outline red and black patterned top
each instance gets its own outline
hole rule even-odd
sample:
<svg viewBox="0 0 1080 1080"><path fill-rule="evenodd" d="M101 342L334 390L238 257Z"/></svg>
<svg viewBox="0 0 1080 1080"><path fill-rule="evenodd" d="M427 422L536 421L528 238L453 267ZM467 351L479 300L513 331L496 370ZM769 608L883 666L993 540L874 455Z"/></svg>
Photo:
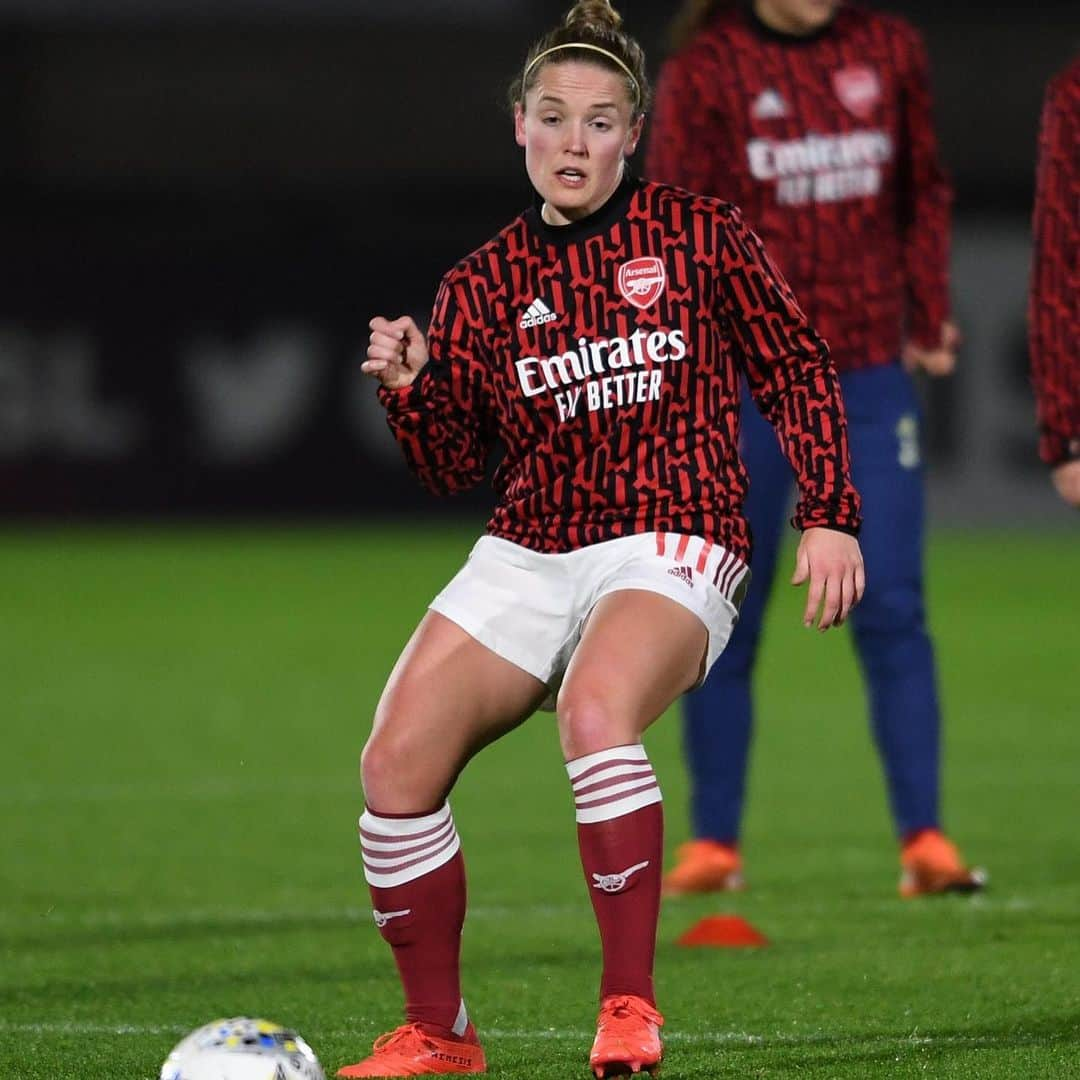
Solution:
<svg viewBox="0 0 1080 1080"><path fill-rule="evenodd" d="M1035 244L1029 314L1029 335L1032 380L1036 398L1041 457L1051 466L1080 456L1080 56L1048 85L1042 114L1033 227Z"/></svg>
<svg viewBox="0 0 1080 1080"><path fill-rule="evenodd" d="M845 3L830 24L807 38L772 31L742 4L724 8L688 45L665 63L660 74L645 173L650 178L724 198L739 206L786 277L816 330L825 338L838 371L886 363L897 357L903 338L927 348L940 345L942 325L949 316L948 272L951 189L939 163L932 121L927 57L920 35L904 20Z"/></svg>
<svg viewBox="0 0 1080 1080"><path fill-rule="evenodd" d="M447 273L438 292L428 338L430 360L410 387L379 391L391 429L423 484L437 492L461 491L482 482L492 446L499 440L507 451L494 477L497 503L487 531L540 552L563 552L613 538L654 530L697 534L748 560L751 539L740 509L748 483L736 451L739 419L738 369L744 370L760 409L773 422L797 476L801 495L794 521L799 528L822 525L853 531L859 526L859 498L850 481L845 417L836 376L825 348L755 237L731 205L628 177L604 207L584 220L560 228L547 225L533 207Z"/></svg>

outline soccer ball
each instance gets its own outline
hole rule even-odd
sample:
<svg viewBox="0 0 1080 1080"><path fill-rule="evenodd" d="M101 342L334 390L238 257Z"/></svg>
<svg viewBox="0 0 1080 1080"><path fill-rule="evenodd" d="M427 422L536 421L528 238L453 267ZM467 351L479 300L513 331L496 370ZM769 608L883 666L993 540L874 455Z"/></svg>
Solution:
<svg viewBox="0 0 1080 1080"><path fill-rule="evenodd" d="M234 1018L215 1021L200 1028L185 1037L172 1051L161 1068L160 1080L325 1080L325 1075L313 1051L299 1035L274 1023L259 1019Z"/></svg>

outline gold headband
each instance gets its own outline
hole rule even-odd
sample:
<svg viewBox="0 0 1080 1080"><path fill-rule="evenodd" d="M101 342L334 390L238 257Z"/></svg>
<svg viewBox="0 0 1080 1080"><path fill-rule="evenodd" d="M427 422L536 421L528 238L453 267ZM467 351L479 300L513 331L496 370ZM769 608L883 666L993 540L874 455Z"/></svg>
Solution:
<svg viewBox="0 0 1080 1080"><path fill-rule="evenodd" d="M636 104L641 102L641 88L637 79L631 70L618 56L606 49L592 44L577 42L571 42L552 47L538 54L527 66L522 77L522 97L523 103L526 91L526 83L529 73L539 62L552 53L565 49L581 49L593 51L601 54L609 59L622 69L634 85L636 96Z"/></svg>

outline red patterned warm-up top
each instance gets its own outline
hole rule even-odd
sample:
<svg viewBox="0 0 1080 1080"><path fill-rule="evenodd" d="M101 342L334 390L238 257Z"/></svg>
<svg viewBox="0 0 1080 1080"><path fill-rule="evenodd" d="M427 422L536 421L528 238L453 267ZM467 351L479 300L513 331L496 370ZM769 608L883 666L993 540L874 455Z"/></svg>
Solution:
<svg viewBox="0 0 1080 1080"><path fill-rule="evenodd" d="M1040 433L1040 455L1050 466L1080 457L1080 57L1050 83L1046 94L1041 123L1034 223L1034 251L1029 323L1032 380L1035 392Z"/></svg>
<svg viewBox="0 0 1080 1080"><path fill-rule="evenodd" d="M763 24L746 4L726 7L661 68L645 173L650 178L723 198L738 205L783 273L841 372L895 361L904 337L925 348L937 347L949 312L948 283L951 187L940 165L933 125L927 54L920 35L903 19L845 3L830 24L806 38L782 34Z"/></svg>
<svg viewBox="0 0 1080 1080"><path fill-rule="evenodd" d="M391 429L422 482L436 493L461 491L482 482L493 445L500 441L507 451L493 479L497 498L488 532L539 552L564 552L625 535L658 530L700 535L748 561L751 537L740 509L748 482L738 455L739 372L744 371L758 406L774 425L801 490L794 524L857 530L860 500L850 480L845 416L836 376L826 349L755 236L732 205L628 177L604 207L582 221L561 227L548 226L533 207L444 276L428 334L430 360L411 387L379 391Z"/></svg>

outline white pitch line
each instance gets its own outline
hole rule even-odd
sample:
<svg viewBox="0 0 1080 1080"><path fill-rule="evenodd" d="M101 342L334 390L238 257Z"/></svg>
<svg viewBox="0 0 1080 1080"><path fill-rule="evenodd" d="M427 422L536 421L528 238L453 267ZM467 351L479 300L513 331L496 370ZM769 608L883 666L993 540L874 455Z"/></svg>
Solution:
<svg viewBox="0 0 1080 1080"><path fill-rule="evenodd" d="M50 928L75 927L84 929L129 928L163 929L172 926L193 926L203 923L226 922L244 926L273 926L284 923L319 924L342 922L367 923L371 918L370 908L350 905L337 908L285 908L281 909L197 907L170 910L132 911L117 909L93 909L82 911L58 911L46 909L38 913L22 914L0 911L0 926L7 930L45 931ZM580 903L514 905L478 904L469 908L467 919L490 920L517 918L559 918L590 913L583 897ZM954 912L975 917L982 914L1061 910L1071 913L1072 908L1064 901L1053 903L1017 896L974 896L954 906ZM907 914L911 906L889 901L863 905L867 911L886 911ZM803 906L803 912L833 911L835 904ZM670 905L665 912L670 919L680 912ZM924 912L931 905L923 905Z"/></svg>
<svg viewBox="0 0 1080 1080"><path fill-rule="evenodd" d="M0 1020L0 1033L16 1035L68 1035L137 1036L184 1035L191 1029L181 1025L114 1025L74 1022L11 1023ZM716 1032L675 1032L664 1034L664 1041L692 1045L739 1044L759 1046L779 1045L790 1046L830 1043L838 1039L835 1033L820 1031L797 1035L778 1033L767 1035L736 1031ZM939 1045L1006 1045L1021 1031L1008 1036L966 1035L846 1035L843 1040L850 1045L873 1045L900 1048ZM589 1030L549 1029L527 1030L490 1028L480 1031L484 1041L562 1041L588 1043L595 1033ZM359 1028L345 1031L338 1030L318 1032L321 1039L338 1039L367 1038Z"/></svg>
<svg viewBox="0 0 1080 1080"><path fill-rule="evenodd" d="M77 912L43 911L39 914L15 916L9 913L0 913L0 925L9 930L46 930L52 927L75 927L85 929L124 927L129 928L167 928L171 926L186 926L218 921L243 925L272 926L282 923L306 923L313 924L343 922L370 923L372 919L371 908L346 906L341 908L259 909L192 908L172 911L132 912L106 909ZM520 917L562 917L577 913L585 915L590 912L584 897L580 904L477 905L469 909L467 919L500 919Z"/></svg>

